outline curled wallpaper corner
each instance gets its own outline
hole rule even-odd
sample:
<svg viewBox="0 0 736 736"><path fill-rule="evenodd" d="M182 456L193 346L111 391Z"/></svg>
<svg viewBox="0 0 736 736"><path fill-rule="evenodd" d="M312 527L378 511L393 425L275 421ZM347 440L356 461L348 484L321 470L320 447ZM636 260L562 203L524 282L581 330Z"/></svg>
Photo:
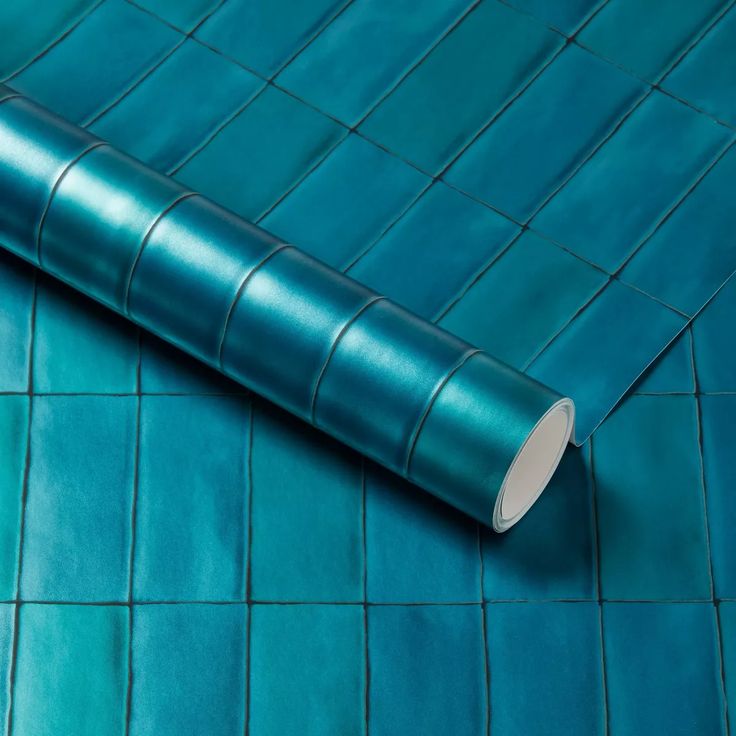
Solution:
<svg viewBox="0 0 736 736"><path fill-rule="evenodd" d="M100 302L496 530L506 531L526 513L551 478L573 433L574 403L565 397L240 218L3 86L0 90L0 238L7 249Z"/></svg>

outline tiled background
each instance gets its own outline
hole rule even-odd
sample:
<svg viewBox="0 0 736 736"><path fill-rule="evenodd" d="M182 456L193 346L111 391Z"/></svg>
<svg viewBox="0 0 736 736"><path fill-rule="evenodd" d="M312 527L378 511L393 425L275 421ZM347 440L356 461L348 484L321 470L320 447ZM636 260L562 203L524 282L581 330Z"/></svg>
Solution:
<svg viewBox="0 0 736 736"><path fill-rule="evenodd" d="M736 280L732 278L584 448L569 452L551 487L520 527L501 537L482 532L473 523L4 254L0 258L0 601L0 705L6 734L522 734L727 734L727 701L736 712L736 463L732 450L736 416L736 355L729 332L736 303ZM424 3L420 14L410 2L223 3L107 0L48 4L43 13L0 10L0 29L21 29L0 57L0 72L11 85L280 235L518 366L529 366L596 293L601 310L623 315L623 333L659 323L662 338L679 329L723 279L736 214L727 197L734 164L736 11L732 2L543 0ZM620 359L620 345L600 336L602 360ZM527 310L530 299L544 307L522 326L508 317ZM603 176L616 201L593 196ZM566 286L548 304L550 277ZM580 167L603 142L608 154ZM519 298L519 274L533 284Z"/></svg>

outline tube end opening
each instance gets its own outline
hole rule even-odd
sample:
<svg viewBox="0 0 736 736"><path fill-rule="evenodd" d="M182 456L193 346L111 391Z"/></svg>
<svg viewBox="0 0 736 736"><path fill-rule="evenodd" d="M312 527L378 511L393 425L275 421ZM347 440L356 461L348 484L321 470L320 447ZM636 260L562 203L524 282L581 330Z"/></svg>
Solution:
<svg viewBox="0 0 736 736"><path fill-rule="evenodd" d="M526 513L542 493L558 466L571 436L574 424L574 405L571 399L563 398L552 406L541 418L532 430L514 459L505 477L494 506L492 523L493 529L497 532L504 532L516 524Z"/></svg>

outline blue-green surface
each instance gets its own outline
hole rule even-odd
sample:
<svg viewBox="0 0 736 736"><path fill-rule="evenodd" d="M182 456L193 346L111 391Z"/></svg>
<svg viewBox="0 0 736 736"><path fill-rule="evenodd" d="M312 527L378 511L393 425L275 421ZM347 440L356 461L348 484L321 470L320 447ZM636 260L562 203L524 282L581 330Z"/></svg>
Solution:
<svg viewBox="0 0 736 736"><path fill-rule="evenodd" d="M252 447L247 445L249 410L237 387L144 335L82 298L41 278L36 295L31 268L0 252L0 394L0 453L0 668L0 733L25 734L325 734L535 734L733 734L736 705L736 597L733 542L736 357L733 341L736 278L725 286L686 332L636 387L635 392L582 450L568 455L548 491L519 527L500 537L406 485L261 402L253 413ZM252 218L270 210L262 224L334 266L344 269L378 240L372 271L414 300L435 272L421 271L448 244L429 229L409 260L379 240L430 181L399 155L434 171L498 115L446 176L450 183L519 220L613 130L642 81L617 66L633 70L694 107L693 130L711 130L710 117L733 126L733 9L695 44L726 3L517 0L485 3L462 21L478 45L444 49L439 21L406 25L404 43L379 48L359 19L376 17L363 0L354 0L299 57L298 51L341 6L266 3L143 0L151 14L109 1L57 45L71 57L62 64L49 54L24 78L54 107L94 115L129 91L129 82L150 74L97 123L120 145L166 169L203 147L181 178ZM492 236L468 270L483 274L451 299L442 326L520 367L534 359L606 282L606 275L547 239L527 232L496 260ZM666 181L624 180L626 201L646 210L638 287L693 315L718 285L701 275L728 274L731 206L727 155L689 195L651 201ZM641 328L685 322L661 305L627 311L637 300L627 288L601 292L606 331L592 326L581 341L596 346L576 380L595 378L620 359L641 362L631 332ZM0 70L9 75L58 38L93 4L15 2L0 7ZM48 460L51 445L29 457L35 485L22 503L30 393L102 393L101 397L33 397L33 402L79 401L98 407L58 432L59 458ZM161 404L141 486L105 506L125 477L108 471L123 448L135 448L135 427L120 420L119 406L138 402L137 391L186 395L142 398L141 405ZM570 33L601 5L578 49L574 40L527 90L507 55L533 52L512 30L563 43L543 22ZM610 81L599 108L570 116L543 81L580 79L583 71ZM295 68L276 78L309 104L272 89L260 108L257 97L210 145L204 144L253 94L252 75L201 43L206 42L268 77L296 53ZM24 578L46 566L45 585L82 588L61 605L23 600L15 613L18 557ZM349 125L383 95L387 97L384 150L309 107L313 104ZM589 230L582 247L590 248L624 231L606 178L591 200L614 224ZM81 536L88 501L98 521L128 512L130 535L111 564L112 528ZM128 581L121 573L133 551L132 584L158 598L168 586L186 602L128 606ZM404 93L401 78L439 41L432 74L419 64L425 98ZM34 541L41 522L64 528L43 540L75 551L69 570ZM211 10L214 18L154 71L177 37L156 15L187 32ZM479 10L509 20L511 52L501 49ZM677 156L698 176L698 141L686 135ZM105 60L133 38L138 44L109 75ZM516 179L513 190L493 175L491 151ZM223 428L242 421L241 445L222 445ZM197 85L177 85L176 69L195 63ZM205 449L201 458L182 456L175 436ZM524 111L537 108L553 116L540 130ZM342 94L339 67L354 71L356 85ZM92 605L96 591L114 588L119 599ZM414 124L428 117L431 102L441 112L429 129ZM59 482L37 486L42 462ZM33 489L50 497L40 520ZM160 521L146 518L146 502L159 503ZM671 161L656 129L657 160ZM323 80L310 72L319 63L336 76ZM517 146L490 145L518 131ZM168 558L168 543L187 553ZM471 5L451 5L458 19ZM565 287L550 292L546 275ZM590 396L616 389L595 385ZM503 113L504 99L522 93ZM311 599L317 606L282 605ZM190 602L203 593L211 604Z"/></svg>

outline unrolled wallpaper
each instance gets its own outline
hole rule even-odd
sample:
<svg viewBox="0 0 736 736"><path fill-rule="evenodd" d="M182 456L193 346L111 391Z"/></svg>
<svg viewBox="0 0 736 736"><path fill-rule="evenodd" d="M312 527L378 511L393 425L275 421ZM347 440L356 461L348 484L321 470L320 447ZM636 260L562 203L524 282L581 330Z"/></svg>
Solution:
<svg viewBox="0 0 736 736"><path fill-rule="evenodd" d="M736 357L732 323L736 308L736 8L732 2L672 0L430 0L424 3L380 0L102 0L10 0L0 8L0 707L4 734L150 734L729 734L736 709Z"/></svg>

